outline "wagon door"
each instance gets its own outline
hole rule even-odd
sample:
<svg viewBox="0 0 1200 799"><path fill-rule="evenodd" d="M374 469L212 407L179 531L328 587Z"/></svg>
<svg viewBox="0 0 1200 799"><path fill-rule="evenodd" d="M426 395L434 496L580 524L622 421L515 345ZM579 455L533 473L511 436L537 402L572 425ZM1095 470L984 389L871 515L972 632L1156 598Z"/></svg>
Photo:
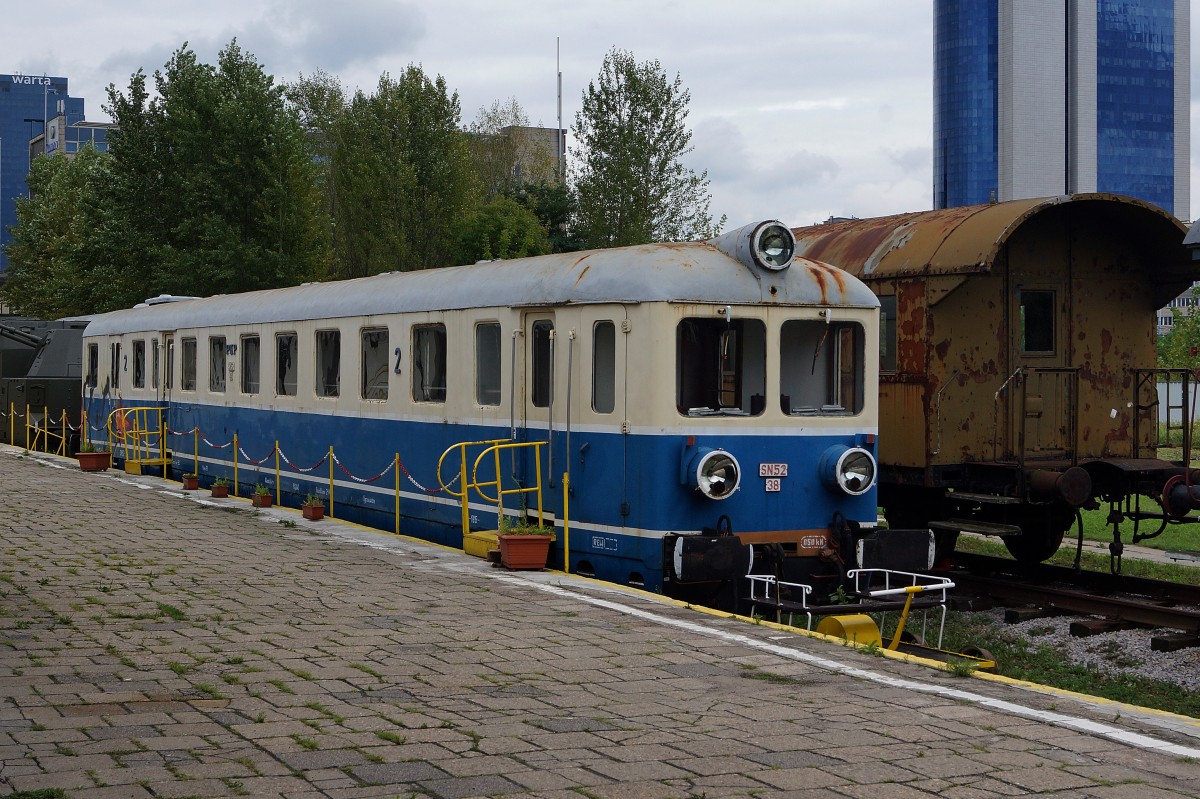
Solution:
<svg viewBox="0 0 1200 799"><path fill-rule="evenodd" d="M1067 327L1069 295L1065 278L1062 282L1038 281L1016 281L1013 289L1010 317L1012 368L1003 393L1009 409L1009 432L1008 443L1011 457L1017 460L1069 460L1074 458L1076 430L1077 370L1069 367L1067 352L1069 348ZM1065 268L1060 264L1046 269Z"/></svg>
<svg viewBox="0 0 1200 799"><path fill-rule="evenodd" d="M549 504L552 487L558 484L557 478L563 457L561 445L556 441L563 431L565 415L564 402L565 390L559 372L565 376L565 367L559 368L559 360L565 360L559 351L559 339L554 312L547 311L532 311L524 314L522 332L521 373L521 424L524 434L518 438L522 441L545 441L549 445L541 449L540 458L543 501ZM522 475L528 486L534 483L537 459L528 453L522 453Z"/></svg>

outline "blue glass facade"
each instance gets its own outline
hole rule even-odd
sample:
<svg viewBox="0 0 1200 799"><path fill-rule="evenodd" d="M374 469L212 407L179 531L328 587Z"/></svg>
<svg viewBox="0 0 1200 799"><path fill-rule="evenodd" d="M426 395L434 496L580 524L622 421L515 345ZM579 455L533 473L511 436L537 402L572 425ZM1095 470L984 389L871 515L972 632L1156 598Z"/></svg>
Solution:
<svg viewBox="0 0 1200 799"><path fill-rule="evenodd" d="M934 208L942 208L989 202L997 188L998 176L997 127L997 72L998 0L936 0L934 7L935 34L934 85Z"/></svg>
<svg viewBox="0 0 1200 799"><path fill-rule="evenodd" d="M1119 193L1150 201L1174 213L1174 0L1098 0L1097 11L1097 190Z"/></svg>
<svg viewBox="0 0 1200 799"><path fill-rule="evenodd" d="M58 116L58 101L64 101L63 111L69 124L74 124L84 118L84 99L68 97L68 80L63 77L53 77L0 74L0 272L8 268L8 259L3 247L12 239L8 229L16 223L14 198L27 194L25 179L30 167L30 139L42 133L46 122Z"/></svg>

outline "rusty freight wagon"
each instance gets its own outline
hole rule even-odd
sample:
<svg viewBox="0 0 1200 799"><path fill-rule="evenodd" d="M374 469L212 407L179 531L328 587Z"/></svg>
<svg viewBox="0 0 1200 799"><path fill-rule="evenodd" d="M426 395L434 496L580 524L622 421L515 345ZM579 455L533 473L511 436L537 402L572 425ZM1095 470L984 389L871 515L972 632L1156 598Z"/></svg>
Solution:
<svg viewBox="0 0 1200 799"><path fill-rule="evenodd" d="M1000 536L1016 558L1042 561L1057 549L1082 508L1111 503L1115 558L1120 554L1122 526L1135 541L1159 533L1167 524L1194 521L1193 476L1158 446L1165 432L1182 436L1188 429L1162 430L1156 399L1156 311L1200 278L1200 265L1190 261L1182 243L1186 227L1161 209L1134 199L1104 193L1013 201L797 228L798 254L834 264L862 279L879 297L882 305L880 404L880 500L892 527L930 526L939 535L939 550L948 553L962 530Z"/></svg>

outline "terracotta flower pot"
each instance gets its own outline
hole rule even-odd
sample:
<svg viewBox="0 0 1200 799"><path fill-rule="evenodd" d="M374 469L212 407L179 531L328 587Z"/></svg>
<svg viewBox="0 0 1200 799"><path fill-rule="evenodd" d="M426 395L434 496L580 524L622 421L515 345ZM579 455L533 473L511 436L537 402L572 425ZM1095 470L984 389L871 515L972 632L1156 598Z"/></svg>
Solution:
<svg viewBox="0 0 1200 799"><path fill-rule="evenodd" d="M304 504L301 506L303 517L308 520L318 521L323 519L325 515L325 508L324 504Z"/></svg>
<svg viewBox="0 0 1200 799"><path fill-rule="evenodd" d="M214 498L226 498L229 494L229 485L214 485L211 488L211 496Z"/></svg>
<svg viewBox="0 0 1200 799"><path fill-rule="evenodd" d="M255 508L269 508L273 506L273 496L270 494L252 494L252 503Z"/></svg>
<svg viewBox="0 0 1200 799"><path fill-rule="evenodd" d="M507 534L498 536L501 564L511 570L540 570L545 568L547 562L549 549L554 537L547 535L516 535Z"/></svg>
<svg viewBox="0 0 1200 799"><path fill-rule="evenodd" d="M111 465L111 452L105 451L103 452L80 452L76 454L81 470L89 472L102 471L109 469Z"/></svg>
<svg viewBox="0 0 1200 799"><path fill-rule="evenodd" d="M182 477L183 490L198 490L199 486L199 481L198 476L190 476L186 475Z"/></svg>

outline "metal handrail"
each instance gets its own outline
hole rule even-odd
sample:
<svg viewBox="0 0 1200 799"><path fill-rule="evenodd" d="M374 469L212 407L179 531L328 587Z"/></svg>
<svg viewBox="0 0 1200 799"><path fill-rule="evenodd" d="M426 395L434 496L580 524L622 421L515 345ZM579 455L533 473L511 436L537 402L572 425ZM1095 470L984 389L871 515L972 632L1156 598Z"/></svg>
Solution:
<svg viewBox="0 0 1200 799"><path fill-rule="evenodd" d="M514 442L510 439L496 439L454 444L443 452L438 462L437 479L443 491L461 500L461 516L463 535L470 534L469 500L472 488L484 501L497 506L498 518L504 517L503 497L511 495L531 493L536 494L538 524L542 525L544 521L542 494L543 488L541 470L541 447L547 446L548 442L541 441L525 442ZM504 488L500 458L503 450L513 451L533 447L535 458L535 484L527 487ZM442 479L443 463L449 455L456 450L459 456L459 472L458 479L461 483L461 491L456 491ZM489 454L494 458L495 479L480 481L478 477L479 466ZM467 448L479 446L485 447L474 460L469 479L467 472ZM495 496L488 495L483 489L495 487Z"/></svg>
<svg viewBox="0 0 1200 799"><path fill-rule="evenodd" d="M111 448L114 452L120 446L127 470L133 469L135 473L144 465L167 465L166 433L164 409L160 406L134 406L115 409L109 413L105 425Z"/></svg>

